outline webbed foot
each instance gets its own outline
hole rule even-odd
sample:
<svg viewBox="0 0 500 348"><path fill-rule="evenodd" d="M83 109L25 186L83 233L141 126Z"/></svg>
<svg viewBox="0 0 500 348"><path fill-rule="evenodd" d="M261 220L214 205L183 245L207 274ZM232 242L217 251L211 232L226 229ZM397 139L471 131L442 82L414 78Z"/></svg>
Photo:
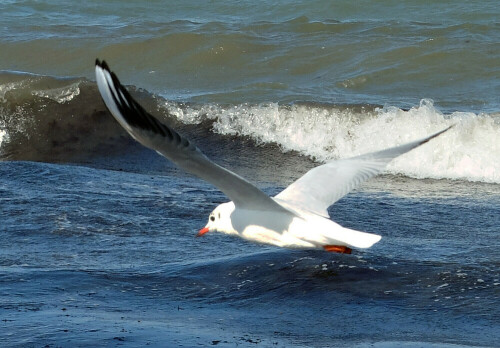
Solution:
<svg viewBox="0 0 500 348"><path fill-rule="evenodd" d="M352 250L352 249L345 246L333 245L324 245L323 248L326 251L330 252L334 252L346 254L351 254Z"/></svg>

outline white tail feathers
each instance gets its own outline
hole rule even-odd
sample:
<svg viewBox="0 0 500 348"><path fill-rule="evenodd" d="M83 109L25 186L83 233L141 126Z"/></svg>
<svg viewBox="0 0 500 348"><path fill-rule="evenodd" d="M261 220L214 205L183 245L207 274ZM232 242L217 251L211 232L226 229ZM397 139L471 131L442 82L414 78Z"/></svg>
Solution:
<svg viewBox="0 0 500 348"><path fill-rule="evenodd" d="M369 248L381 240L382 237L379 235L358 231L351 229L347 228L343 228L341 232L337 236L332 236L332 244L339 244L340 241L348 247L361 248Z"/></svg>

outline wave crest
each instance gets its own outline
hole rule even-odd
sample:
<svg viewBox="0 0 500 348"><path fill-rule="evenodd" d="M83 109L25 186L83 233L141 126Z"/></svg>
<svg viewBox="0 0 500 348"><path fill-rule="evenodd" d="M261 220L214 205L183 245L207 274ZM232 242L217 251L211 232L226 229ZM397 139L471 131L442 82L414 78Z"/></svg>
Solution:
<svg viewBox="0 0 500 348"><path fill-rule="evenodd" d="M261 145L276 144L280 149L273 148L272 165L284 169L287 156L278 157L280 152L295 152L321 162L354 156L398 145L421 138L455 124L450 131L419 148L393 161L387 168L388 173L419 178L454 179L495 183L500 183L500 143L497 138L500 131L500 114L477 114L469 112L454 112L446 115L435 107L432 100L424 99L416 106L407 110L392 106L378 107L367 105L333 105L313 103L298 103L290 105L281 105L277 103L224 105L216 104L195 105L175 103L131 87L132 92L144 107L165 120L187 136L192 138L216 160L227 157L227 152L237 148L238 156L258 160ZM94 83L84 79L61 79L25 74L0 74L0 159L77 162L91 158L108 158L112 155L130 156L130 146L138 147L107 112ZM214 133L222 135L215 138Z"/></svg>
<svg viewBox="0 0 500 348"><path fill-rule="evenodd" d="M456 112L449 114L444 114L435 107L431 99L423 99L419 105L407 110L389 106L379 108L367 106L336 106L305 104L284 106L274 103L255 105L244 104L225 107L214 105L181 108L178 104L166 103L165 107L185 123L198 123L208 119L213 122L213 130L219 134L238 136L249 136L258 143L276 143L285 151L295 151L322 162L334 159L345 158L398 145L418 139L453 125L453 129L429 143L393 161L387 168L387 173L404 175L419 178L458 179L496 183L500 183L500 164L497 160L500 156L500 144L497 139L500 129L500 118L498 114L476 114L468 112Z"/></svg>
<svg viewBox="0 0 500 348"><path fill-rule="evenodd" d="M112 118L108 117L106 109L100 98L95 84L85 79L57 79L49 77L29 74L22 74L2 73L0 77L0 159L44 161L53 162L71 162L91 156L98 156L112 152L123 144L123 137L124 133Z"/></svg>

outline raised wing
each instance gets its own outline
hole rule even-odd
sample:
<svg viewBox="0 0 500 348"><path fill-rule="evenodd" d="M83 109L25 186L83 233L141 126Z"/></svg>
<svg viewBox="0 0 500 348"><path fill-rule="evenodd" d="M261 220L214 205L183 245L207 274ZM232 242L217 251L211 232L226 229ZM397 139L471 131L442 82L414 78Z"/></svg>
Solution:
<svg viewBox="0 0 500 348"><path fill-rule="evenodd" d="M328 217L327 208L333 204L363 182L381 172L386 166L390 162L395 158L423 144L445 132L452 127L450 127L426 138L399 146L351 158L327 162L326 164L313 168L275 197L278 201L284 201L289 204L297 206L323 216Z"/></svg>
<svg viewBox="0 0 500 348"><path fill-rule="evenodd" d="M104 61L96 60L96 79L100 93L108 109L115 118L132 137L143 145L156 151L173 162L179 167L213 184L231 199L237 207L246 209L261 210L288 211L259 189L240 176L212 162L193 144L188 140L144 110L142 106L133 99Z"/></svg>

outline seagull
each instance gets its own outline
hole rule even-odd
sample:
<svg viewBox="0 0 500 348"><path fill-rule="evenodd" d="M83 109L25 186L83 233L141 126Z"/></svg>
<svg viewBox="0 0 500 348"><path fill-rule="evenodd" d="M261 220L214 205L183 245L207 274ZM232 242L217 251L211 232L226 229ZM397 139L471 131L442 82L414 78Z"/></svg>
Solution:
<svg viewBox="0 0 500 348"><path fill-rule="evenodd" d="M199 231L197 236L202 236L210 232L220 232L225 234L238 236L248 241L295 249L321 249L325 251L350 254L353 248L368 249L381 239L380 235L358 231L344 227L331 220L328 214L328 208L363 182L381 172L391 160L425 143L447 131L449 127L425 138L395 147L350 158L329 161L310 170L274 197L269 196L245 179L233 172L220 166L209 159L189 140L150 114L132 97L106 63L97 59L95 65L96 81L103 100L109 111L123 128L136 140L143 145L154 150L184 170L212 184L225 194L231 201L218 205L209 216L207 225Z"/></svg>

